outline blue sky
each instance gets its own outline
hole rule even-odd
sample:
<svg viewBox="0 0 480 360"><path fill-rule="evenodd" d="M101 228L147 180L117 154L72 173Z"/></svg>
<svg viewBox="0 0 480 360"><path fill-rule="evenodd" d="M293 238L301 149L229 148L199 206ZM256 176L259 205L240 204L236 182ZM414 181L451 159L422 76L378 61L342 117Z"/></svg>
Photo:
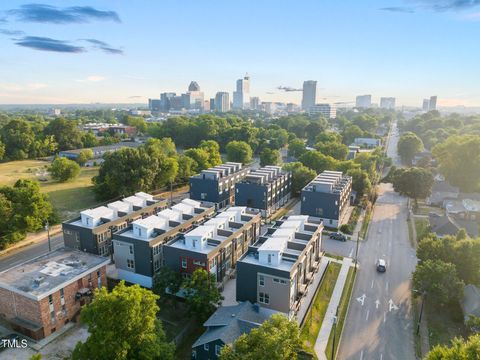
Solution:
<svg viewBox="0 0 480 360"><path fill-rule="evenodd" d="M236 79L248 72L251 77L251 93L264 101L285 101L300 102L301 92L283 92L275 88L281 86L301 87L303 80L313 79L318 81L318 102L352 101L357 94L372 94L375 103L382 96L396 96L398 105L421 105L422 98L437 94L442 105L480 106L480 46L480 1L474 0L290 1L278 0L246 1L195 0L173 1L122 0L112 1L51 1L37 2L2 0L0 6L0 103L79 103L102 102L145 102L165 91L185 92L190 80L196 80L209 98L217 91L233 91Z"/></svg>

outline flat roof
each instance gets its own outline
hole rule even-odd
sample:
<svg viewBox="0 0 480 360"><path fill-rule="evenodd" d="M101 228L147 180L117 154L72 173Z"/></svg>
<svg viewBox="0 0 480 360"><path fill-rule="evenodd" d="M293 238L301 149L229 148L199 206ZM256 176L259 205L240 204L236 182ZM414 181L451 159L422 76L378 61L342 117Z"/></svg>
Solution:
<svg viewBox="0 0 480 360"><path fill-rule="evenodd" d="M67 248L61 248L11 268L5 271L0 273L0 287L20 294L37 301L51 294L109 263L111 259Z"/></svg>

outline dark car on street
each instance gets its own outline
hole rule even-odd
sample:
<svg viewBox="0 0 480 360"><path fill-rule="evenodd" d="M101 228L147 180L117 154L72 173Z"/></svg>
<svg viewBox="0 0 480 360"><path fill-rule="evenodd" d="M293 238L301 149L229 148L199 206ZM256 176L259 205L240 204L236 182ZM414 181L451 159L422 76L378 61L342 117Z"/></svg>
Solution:
<svg viewBox="0 0 480 360"><path fill-rule="evenodd" d="M347 239L345 235L337 232L332 232L334 233L330 233L329 238L331 239L345 242Z"/></svg>

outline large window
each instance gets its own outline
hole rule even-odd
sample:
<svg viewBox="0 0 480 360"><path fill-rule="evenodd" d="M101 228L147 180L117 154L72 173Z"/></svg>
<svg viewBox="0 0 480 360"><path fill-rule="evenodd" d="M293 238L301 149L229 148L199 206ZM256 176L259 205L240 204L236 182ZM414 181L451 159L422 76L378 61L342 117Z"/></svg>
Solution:
<svg viewBox="0 0 480 360"><path fill-rule="evenodd" d="M263 275L259 275L259 284L260 286L264 286L265 284L265 279Z"/></svg>
<svg viewBox="0 0 480 360"><path fill-rule="evenodd" d="M134 269L134 260L128 259L127 260L127 267L133 269Z"/></svg>
<svg viewBox="0 0 480 360"><path fill-rule="evenodd" d="M182 260L182 268L187 268L187 260L186 258L182 258L181 262Z"/></svg>
<svg viewBox="0 0 480 360"><path fill-rule="evenodd" d="M269 294L261 292L259 294L259 301L260 303L269 304Z"/></svg>

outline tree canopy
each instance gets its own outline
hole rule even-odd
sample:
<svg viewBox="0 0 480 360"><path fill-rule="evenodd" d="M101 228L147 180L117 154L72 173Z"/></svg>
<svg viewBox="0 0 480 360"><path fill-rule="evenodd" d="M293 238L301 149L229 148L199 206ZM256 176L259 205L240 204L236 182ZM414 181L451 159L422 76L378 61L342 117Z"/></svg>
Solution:
<svg viewBox="0 0 480 360"><path fill-rule="evenodd" d="M400 136L397 146L398 153L405 164L410 165L412 161L415 154L423 150L424 146L422 140L418 136L411 132L406 132Z"/></svg>
<svg viewBox="0 0 480 360"><path fill-rule="evenodd" d="M53 179L54 179L60 182L65 182L69 180L75 179L80 173L80 167L78 163L72 160L62 157L56 157L49 168L49 171Z"/></svg>
<svg viewBox="0 0 480 360"><path fill-rule="evenodd" d="M232 141L227 144L226 148L227 156L228 161L239 162L245 164L251 162L253 153L251 147L246 142L240 141Z"/></svg>
<svg viewBox="0 0 480 360"><path fill-rule="evenodd" d="M480 357L480 334L469 336L469 338L466 341L460 338L456 338L451 342L451 346L445 345L436 345L427 355L424 360L478 360Z"/></svg>
<svg viewBox="0 0 480 360"><path fill-rule="evenodd" d="M269 148L265 148L261 151L260 156L260 166L273 165L278 165L281 161L281 155L279 151L277 150L273 150Z"/></svg>
<svg viewBox="0 0 480 360"><path fill-rule="evenodd" d="M416 200L425 198L430 195L434 180L431 171L427 169L415 167L403 169L404 168L397 169L393 176L393 184L395 191L399 192L400 194L405 195Z"/></svg>

